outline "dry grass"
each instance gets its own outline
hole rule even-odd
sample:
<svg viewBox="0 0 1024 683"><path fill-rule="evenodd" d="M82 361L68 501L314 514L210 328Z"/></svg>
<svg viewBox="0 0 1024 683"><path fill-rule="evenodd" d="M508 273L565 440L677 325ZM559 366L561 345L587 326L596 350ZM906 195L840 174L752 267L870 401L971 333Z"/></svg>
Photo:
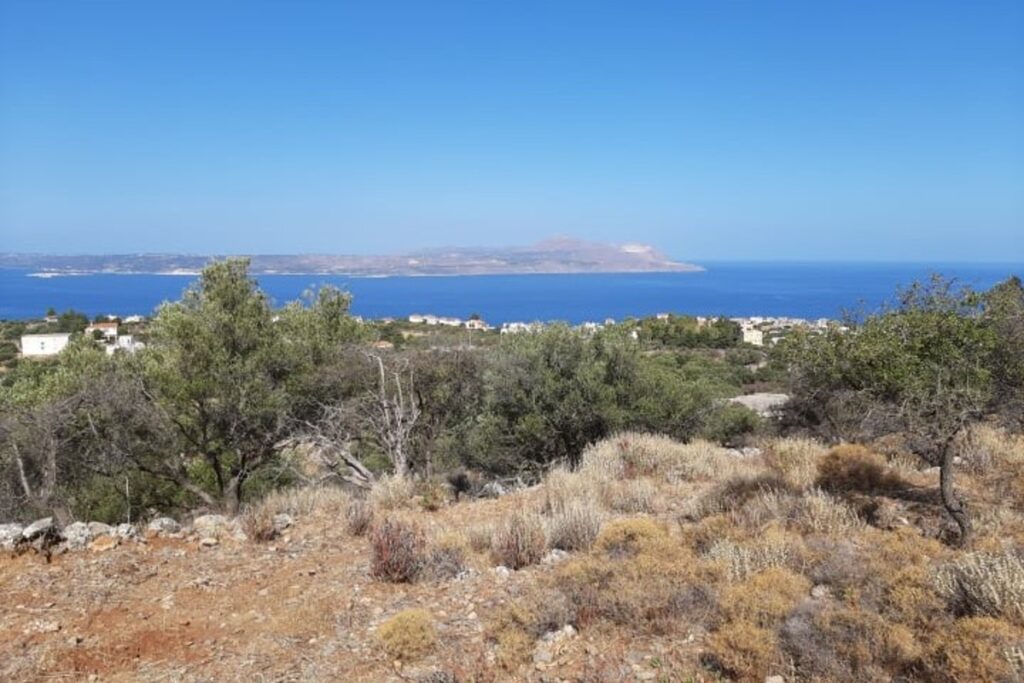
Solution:
<svg viewBox="0 0 1024 683"><path fill-rule="evenodd" d="M407 609L393 616L380 625L377 634L385 650L393 659L412 660L419 658L428 653L435 647L437 639L436 629L431 614L425 609Z"/></svg>
<svg viewBox="0 0 1024 683"><path fill-rule="evenodd" d="M813 485L818 475L818 464L827 452L818 442L804 438L789 437L765 440L759 444L763 452L764 461L769 470L778 475L792 488L800 490L809 488Z"/></svg>
<svg viewBox="0 0 1024 683"><path fill-rule="evenodd" d="M797 551L793 538L776 529L771 529L759 538L744 542L738 542L725 539L715 542L704 555L705 559L722 567L731 581L742 581L749 577L765 570L785 567L796 559Z"/></svg>
<svg viewBox="0 0 1024 683"><path fill-rule="evenodd" d="M663 436L634 433L621 433L590 446L583 454L579 472L602 481L612 481L643 477L673 481L711 480L735 475L748 469L748 465L726 449L706 441L700 440L685 444Z"/></svg>
<svg viewBox="0 0 1024 683"><path fill-rule="evenodd" d="M861 445L851 444L843 444L830 450L820 462L816 482L819 487L827 491L838 492L884 493L907 488L907 484L898 472L891 468L883 457Z"/></svg>
<svg viewBox="0 0 1024 683"><path fill-rule="evenodd" d="M957 614L1003 618L1020 625L1024 625L1024 560L1016 553L1004 552L999 554L983 553L971 553L946 564L937 572L936 581L939 590L949 603L951 609Z"/></svg>
<svg viewBox="0 0 1024 683"><path fill-rule="evenodd" d="M539 562L548 548L542 520L538 515L516 512L507 517L496 531L492 539L491 552L492 560L496 563L516 570Z"/></svg>
<svg viewBox="0 0 1024 683"><path fill-rule="evenodd" d="M423 570L427 562L426 547L423 531L417 526L411 523L397 518L389 517L374 526L370 533L371 559L371 575L380 580L395 583L406 583L415 581Z"/></svg>
<svg viewBox="0 0 1024 683"><path fill-rule="evenodd" d="M585 551L591 547L600 530L602 519L601 515L594 505L586 502L577 502L553 514L546 522L548 545L552 548L568 551Z"/></svg>
<svg viewBox="0 0 1024 683"><path fill-rule="evenodd" d="M373 506L364 499L358 498L351 501L345 511L346 527L349 533L357 537L364 536L371 528L374 518L374 511Z"/></svg>
<svg viewBox="0 0 1024 683"><path fill-rule="evenodd" d="M326 486L325 487L291 488L273 491L245 510L239 520L248 538L261 542L265 542L276 538L280 531L274 520L279 515L288 515L296 519L318 513L326 515L334 515L345 509L351 499L349 494L341 488Z"/></svg>
<svg viewBox="0 0 1024 683"><path fill-rule="evenodd" d="M387 475L382 477L376 482L370 492L369 497L370 502L377 510L386 511L412 507L415 505L416 484L410 479L394 477L395 476Z"/></svg>

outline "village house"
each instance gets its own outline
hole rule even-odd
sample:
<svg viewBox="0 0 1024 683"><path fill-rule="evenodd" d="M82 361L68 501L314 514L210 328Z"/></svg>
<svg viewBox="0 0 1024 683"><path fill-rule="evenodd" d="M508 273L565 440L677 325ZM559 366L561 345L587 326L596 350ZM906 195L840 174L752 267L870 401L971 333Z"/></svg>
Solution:
<svg viewBox="0 0 1024 683"><path fill-rule="evenodd" d="M116 342L118 335L118 323L113 321L106 322L95 322L86 327L85 332L86 336L93 336L95 332L99 332L105 341L112 343Z"/></svg>
<svg viewBox="0 0 1024 683"><path fill-rule="evenodd" d="M486 331L492 328L485 321L478 319L471 319L465 322L465 327L470 330Z"/></svg>
<svg viewBox="0 0 1024 683"><path fill-rule="evenodd" d="M764 334L761 330L754 328L744 328L742 331L742 342L757 346L764 346Z"/></svg>
<svg viewBox="0 0 1024 683"><path fill-rule="evenodd" d="M68 345L71 335L68 333L53 333L49 334L30 334L21 336L21 352L23 357L43 357L56 355Z"/></svg>

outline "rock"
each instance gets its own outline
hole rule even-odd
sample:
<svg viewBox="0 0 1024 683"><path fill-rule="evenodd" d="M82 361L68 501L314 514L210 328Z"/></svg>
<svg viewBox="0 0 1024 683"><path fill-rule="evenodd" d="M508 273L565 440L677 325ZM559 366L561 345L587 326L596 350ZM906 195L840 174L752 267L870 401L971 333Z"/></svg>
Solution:
<svg viewBox="0 0 1024 683"><path fill-rule="evenodd" d="M89 550L93 552L103 552L108 551L119 545L120 541L118 537L111 535L102 535L93 539L89 546Z"/></svg>
<svg viewBox="0 0 1024 683"><path fill-rule="evenodd" d="M56 529L52 517L48 517L36 521L23 529L22 534L22 540L31 541L45 535L56 533Z"/></svg>
<svg viewBox="0 0 1024 683"><path fill-rule="evenodd" d="M784 677L780 675L771 675L764 678L764 683L785 683Z"/></svg>
<svg viewBox="0 0 1024 683"><path fill-rule="evenodd" d="M181 531L181 525L175 520L169 517L157 517L149 522L146 528L148 532L154 533L158 535L165 535L176 534Z"/></svg>
<svg viewBox="0 0 1024 683"><path fill-rule="evenodd" d="M96 522L89 522L88 525L92 539L101 535L112 535L115 531L114 527L104 523Z"/></svg>
<svg viewBox="0 0 1024 683"><path fill-rule="evenodd" d="M33 633L54 633L60 631L61 625L59 622L47 620L38 620L31 623L23 632L25 635L29 635Z"/></svg>
<svg viewBox="0 0 1024 683"><path fill-rule="evenodd" d="M19 524L10 523L8 524L0 524L0 549L5 550L12 550L15 544L23 536L23 526Z"/></svg>
<svg viewBox="0 0 1024 683"><path fill-rule="evenodd" d="M88 524L81 522L74 522L63 529L62 533L65 539L68 549L73 550L81 550L87 547L93 536Z"/></svg>
<svg viewBox="0 0 1024 683"><path fill-rule="evenodd" d="M507 489L498 482L492 481L483 486L480 491L480 497L489 498L496 498L507 494Z"/></svg>
<svg viewBox="0 0 1024 683"><path fill-rule="evenodd" d="M501 565L493 568L492 571L498 579L505 580L511 576L512 572L509 568Z"/></svg>
<svg viewBox="0 0 1024 683"><path fill-rule="evenodd" d="M133 524L123 523L115 527L113 535L121 539L126 540L136 538L138 535L138 530Z"/></svg>
<svg viewBox="0 0 1024 683"><path fill-rule="evenodd" d="M240 541L244 541L246 537L237 521L230 519L223 515L217 514L208 514L195 518L192 523L192 529L195 534L201 537L212 537L220 540L230 538Z"/></svg>
<svg viewBox="0 0 1024 683"><path fill-rule="evenodd" d="M563 550L557 549L553 549L545 555L541 560L542 564L549 565L561 562L569 557L569 553Z"/></svg>
<svg viewBox="0 0 1024 683"><path fill-rule="evenodd" d="M286 513L280 513L273 516L273 527L276 533L280 534L295 524L292 516Z"/></svg>
<svg viewBox="0 0 1024 683"><path fill-rule="evenodd" d="M832 590L829 586L822 584L817 584L811 590L811 597L815 599L828 599L832 598Z"/></svg>
<svg viewBox="0 0 1024 683"><path fill-rule="evenodd" d="M205 537L201 539L199 543L201 547L211 547L215 546L219 544L219 540L215 537Z"/></svg>

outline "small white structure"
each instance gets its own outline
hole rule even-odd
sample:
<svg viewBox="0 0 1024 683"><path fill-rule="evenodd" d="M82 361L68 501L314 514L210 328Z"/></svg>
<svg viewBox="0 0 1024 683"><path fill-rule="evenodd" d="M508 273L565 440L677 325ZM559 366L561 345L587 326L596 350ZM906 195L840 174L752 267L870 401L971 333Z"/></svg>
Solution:
<svg viewBox="0 0 1024 683"><path fill-rule="evenodd" d="M755 346L764 346L764 335L761 330L754 328L746 328L742 330L742 341L745 343L751 344Z"/></svg>
<svg viewBox="0 0 1024 683"><path fill-rule="evenodd" d="M145 347L144 343L139 341L135 341L132 335L119 335L113 343L105 344L104 348L107 355L112 355L118 351L124 351L128 353L133 353Z"/></svg>
<svg viewBox="0 0 1024 683"><path fill-rule="evenodd" d="M470 319L465 322L465 327L470 330L486 331L492 328L484 321L480 319Z"/></svg>
<svg viewBox="0 0 1024 683"><path fill-rule="evenodd" d="M51 334L35 334L23 335L21 338L21 351L23 356L28 357L39 357L52 356L58 354L68 345L71 335L68 333L53 333Z"/></svg>
<svg viewBox="0 0 1024 683"><path fill-rule="evenodd" d="M112 343L117 341L118 333L118 322L94 322L84 329L87 336L92 336L94 332L100 332L104 340Z"/></svg>

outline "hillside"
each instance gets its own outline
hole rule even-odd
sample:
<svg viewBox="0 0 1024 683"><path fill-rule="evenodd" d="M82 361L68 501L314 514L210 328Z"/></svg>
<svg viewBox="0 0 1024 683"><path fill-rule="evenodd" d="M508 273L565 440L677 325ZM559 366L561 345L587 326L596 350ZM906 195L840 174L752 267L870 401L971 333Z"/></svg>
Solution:
<svg viewBox="0 0 1024 683"><path fill-rule="evenodd" d="M438 492L384 481L363 504L338 489L308 489L273 495L237 522L201 518L192 530L117 542L108 532L93 539L88 549L55 554L50 564L32 552L0 560L0 677L4 680L200 681L215 680L318 681L605 681L818 680L1020 681L1024 640L1024 564L1009 546L1024 535L1020 493L1024 442L999 432L982 429L965 455L963 484L979 522L974 553L940 544L948 525L935 495L937 473L921 469L893 442L833 451L801 439L769 439L753 449L727 450L701 441L685 446L660 437L620 435L589 448L577 473L554 469L540 485L491 499L448 500Z"/></svg>

